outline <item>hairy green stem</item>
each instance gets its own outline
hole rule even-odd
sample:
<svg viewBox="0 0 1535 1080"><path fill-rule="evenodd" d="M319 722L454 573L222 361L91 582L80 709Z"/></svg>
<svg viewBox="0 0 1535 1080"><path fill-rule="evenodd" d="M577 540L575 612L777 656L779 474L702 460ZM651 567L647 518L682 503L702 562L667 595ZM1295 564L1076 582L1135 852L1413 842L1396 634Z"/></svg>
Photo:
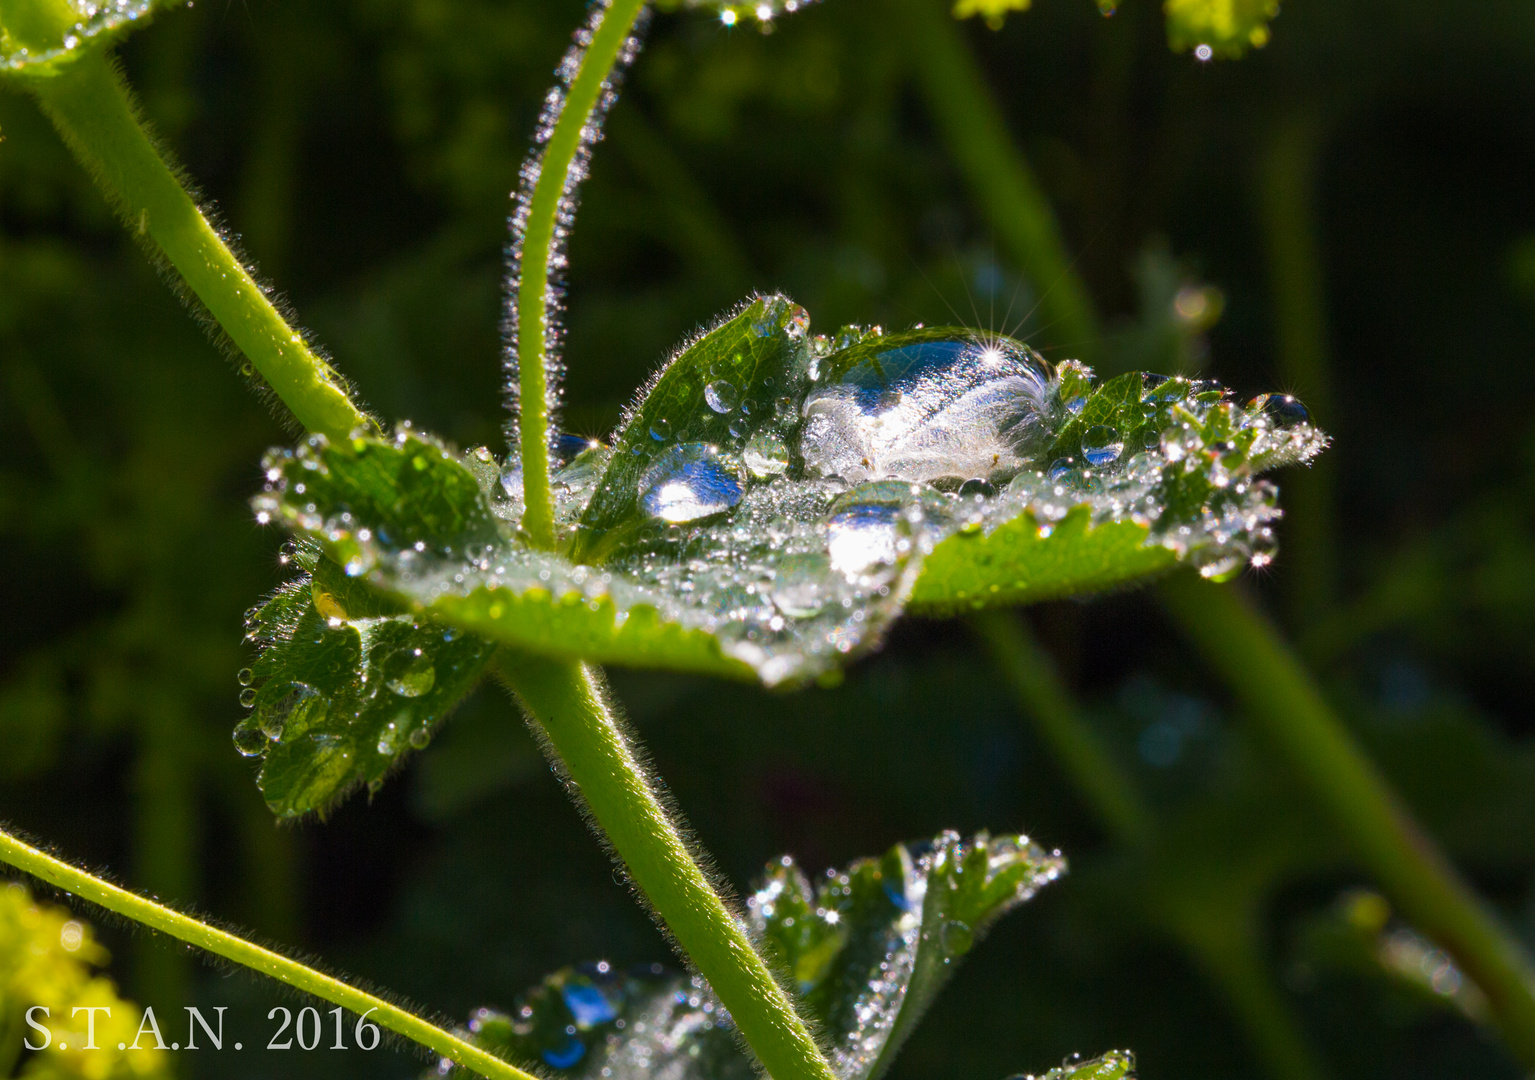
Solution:
<svg viewBox="0 0 1535 1080"><path fill-rule="evenodd" d="M1535 1068L1535 971L1520 944L1472 892L1431 839L1424 834L1331 709L1303 667L1272 626L1236 590L1213 585L1188 573L1167 580L1160 592L1167 609L1226 681L1246 712L1298 774L1405 916L1441 947L1482 990L1509 1047L1527 1067Z"/></svg>
<svg viewBox="0 0 1535 1080"><path fill-rule="evenodd" d="M304 992L343 1007L492 1080L537 1080L530 1074L449 1032L391 1003L280 954L98 878L0 831L0 860L70 894L275 979Z"/></svg>
<svg viewBox="0 0 1535 1080"><path fill-rule="evenodd" d="M159 249L226 335L305 428L341 440L358 427L373 424L351 400L340 378L289 324L197 206L147 132L123 78L108 55L99 48L61 65L56 74L26 81L62 137L138 237ZM62 0L9 0L2 10L8 32L34 44L48 45L73 24L75 14Z"/></svg>
<svg viewBox="0 0 1535 1080"><path fill-rule="evenodd" d="M625 864L630 878L698 971L707 979L769 1075L778 1080L836 1080L834 1074L790 1000L752 944L741 919L731 911L691 853L674 820L658 796L606 696L598 669L587 665L546 660L506 650L498 668L527 713L542 730L601 833Z"/></svg>
<svg viewBox="0 0 1535 1080"><path fill-rule="evenodd" d="M1322 427L1330 428L1336 416L1326 331L1325 281L1317 215L1317 186L1323 140L1317 123L1309 113L1277 123L1270 136L1259 163L1258 195L1274 312L1279 372L1286 388L1299 396ZM1288 478L1284 538L1294 566L1286 570L1288 607L1294 626L1311 626L1327 614L1336 601L1335 539L1332 526L1333 458L1325 454L1313 466Z"/></svg>
<svg viewBox="0 0 1535 1080"><path fill-rule="evenodd" d="M550 257L553 252L557 223L571 165L581 149L587 125L622 48L644 6L644 0L611 0L585 51L540 160L539 171L524 222L517 289L516 352L518 369L519 433L525 509L521 524L534 546L551 550L554 544L552 492L550 488L548 378Z"/></svg>
<svg viewBox="0 0 1535 1080"><path fill-rule="evenodd" d="M1037 642L1013 613L988 611L972 617L972 628L1012 689L1025 716L1030 717L1095 816L1112 836L1126 848L1144 850L1152 842L1157 826L1152 809L1141 796L1129 772L1116 761ZM1274 985L1258 953L1250 889L1225 889L1221 895L1239 894L1232 912L1186 911L1166 903L1152 904L1158 919L1220 990L1274 1077L1284 1080L1312 1080L1325 1075L1289 1006Z"/></svg>
<svg viewBox="0 0 1535 1080"><path fill-rule="evenodd" d="M1027 279L1041 293L1037 302L1050 338L1089 357L1096 348L1100 335L1091 299L1068 257L1049 203L1027 163L1008 135L1005 121L961 35L961 28L935 0L901 0L901 16L926 104L975 197Z"/></svg>

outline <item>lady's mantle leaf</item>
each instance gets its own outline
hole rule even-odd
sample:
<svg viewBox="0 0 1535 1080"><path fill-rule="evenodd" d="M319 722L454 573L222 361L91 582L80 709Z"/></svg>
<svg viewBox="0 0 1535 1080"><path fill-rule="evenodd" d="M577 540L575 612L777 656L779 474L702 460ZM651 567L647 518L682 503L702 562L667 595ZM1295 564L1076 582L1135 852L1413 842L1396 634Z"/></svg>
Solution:
<svg viewBox="0 0 1535 1080"><path fill-rule="evenodd" d="M247 633L263 650L242 680L250 683L241 698L253 711L235 730L235 743L243 754L263 758L258 783L274 813L288 818L325 808L362 783L376 787L409 751L426 747L436 723L475 685L488 664L495 646L476 636L403 614L376 592L347 577L312 544L297 545L289 559L305 572L248 615Z"/></svg>
<svg viewBox="0 0 1535 1080"><path fill-rule="evenodd" d="M1067 1064L1051 1070L1038 1080L1134 1080L1134 1056L1128 1051L1111 1051L1099 1057L1085 1062ZM1020 1077L1013 1080L1037 1080L1032 1077Z"/></svg>
<svg viewBox="0 0 1535 1080"><path fill-rule="evenodd" d="M172 6L171 0L71 0L70 6L77 15L73 25L61 32L51 21L33 14L33 9L51 9L52 5L17 1L3 6L5 24L0 24L0 71L29 76L51 76L62 65L92 49L102 47L133 26L145 21L155 10ZM42 47L25 44L46 39L51 43Z"/></svg>
<svg viewBox="0 0 1535 1080"><path fill-rule="evenodd" d="M802 311L779 298L758 299L681 352L626 423L614 449L594 443L553 474L557 521L568 540L600 566L529 548L520 541L521 475L515 460L501 468L483 448L461 458L405 428L391 441L362 437L337 445L319 439L272 457L258 515L320 540L337 564L410 611L518 648L561 657L757 678L770 686L812 678L873 644L908 601L933 613L1107 588L1188 561L1213 578L1273 558L1277 490L1255 473L1312 457L1326 442L1293 399L1271 395L1239 408L1212 384L1131 374L1095 387L1088 370L1070 362L1055 373L1022 345L956 328L887 335L846 330L836 342L818 336L802 347ZM758 402L775 388L789 391L767 408Z"/></svg>
<svg viewBox="0 0 1535 1080"><path fill-rule="evenodd" d="M765 953L786 978L804 1015L826 1038L832 1064L841 1080L876 1080L955 967L1000 916L1062 873L1065 863L1019 836L965 840L946 832L929 844L897 847L881 859L866 859L810 882L788 856L770 865L749 903L748 920ZM654 968L622 974L601 963L558 972L521 1000L510 1015L483 1008L470 1021L471 1038L514 1061L539 1061L562 1075L632 1080L746 1080L756 1074L751 1060L741 1053L731 1020L703 980ZM1115 1080L1128 1074L1128 1055L1121 1071L1051 1072L1054 1080Z"/></svg>
<svg viewBox="0 0 1535 1080"><path fill-rule="evenodd" d="M955 967L998 918L1065 872L1060 853L1047 853L1022 836L990 837L983 832L967 842L947 831L929 844L895 847L881 859L861 860L839 874L827 874L813 885L788 857L768 867L767 879L748 901L750 920L767 953L781 966L811 1018L829 1039L832 1065L844 1080L874 1080L883 1073Z"/></svg>

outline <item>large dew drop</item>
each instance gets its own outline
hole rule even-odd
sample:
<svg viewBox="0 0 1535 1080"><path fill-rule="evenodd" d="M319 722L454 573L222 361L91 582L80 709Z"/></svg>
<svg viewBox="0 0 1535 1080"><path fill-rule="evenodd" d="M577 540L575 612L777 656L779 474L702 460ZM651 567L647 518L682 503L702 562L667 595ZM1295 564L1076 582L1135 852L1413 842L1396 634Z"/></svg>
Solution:
<svg viewBox="0 0 1535 1080"><path fill-rule="evenodd" d="M735 471L722 460L716 447L704 443L692 442L678 445L661 454L640 479L640 501L645 512L651 517L670 523L686 523L715 515L730 509L740 502L743 492L742 484Z"/></svg>
<svg viewBox="0 0 1535 1080"><path fill-rule="evenodd" d="M868 339L826 359L819 367L819 380L805 400L802 453L807 471L813 476L838 477L850 484L885 479L958 484L973 478L1003 481L1021 470L1044 437L1042 422L1052 388L1045 363L1023 345L1006 339L947 329L913 331Z"/></svg>

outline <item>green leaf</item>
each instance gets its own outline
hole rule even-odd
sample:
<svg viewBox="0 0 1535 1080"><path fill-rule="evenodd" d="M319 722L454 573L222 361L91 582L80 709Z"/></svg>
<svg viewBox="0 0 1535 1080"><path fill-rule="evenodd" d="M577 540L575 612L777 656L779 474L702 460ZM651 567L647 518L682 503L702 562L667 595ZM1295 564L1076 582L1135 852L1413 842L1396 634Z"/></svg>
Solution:
<svg viewBox="0 0 1535 1080"><path fill-rule="evenodd" d="M273 812L285 818L323 810L362 783L374 788L412 750L426 747L435 726L483 675L495 647L474 635L403 614L377 593L348 577L313 544L298 544L289 559L304 572L248 616L248 636L262 647L261 655L241 680L252 683L241 696L253 711L235 730L235 743L243 754L263 758L258 783Z"/></svg>
<svg viewBox="0 0 1535 1080"><path fill-rule="evenodd" d="M1210 50L1209 56L1232 58L1240 57L1250 48L1262 48L1270 37L1269 22L1279 14L1279 0L1165 0L1164 7L1168 40L1171 48L1180 52L1204 46Z"/></svg>
<svg viewBox="0 0 1535 1080"><path fill-rule="evenodd" d="M582 516L569 554L573 561L599 564L638 533L665 530L670 525L711 516L738 504L751 469L738 453L749 454L754 434L771 430L775 438L784 438L783 419L794 414L806 381L808 313L779 295L756 298L679 350L640 395L616 434L613 452ZM705 476L710 486L702 499L686 479Z"/></svg>
<svg viewBox="0 0 1535 1080"><path fill-rule="evenodd" d="M1051 1070L1038 1080L1134 1080L1134 1056L1128 1051L1111 1051L1087 1062L1068 1064Z"/></svg>
<svg viewBox="0 0 1535 1080"><path fill-rule="evenodd" d="M1032 5L1032 0L956 0L952 12L954 18L965 18L979 15L983 17L989 28L999 31L1004 24L1006 15L1013 11L1027 11Z"/></svg>
<svg viewBox="0 0 1535 1080"><path fill-rule="evenodd" d="M788 856L770 864L748 904L748 921L764 950L786 976L804 1014L825 1037L834 1067L842 1080L874 1080L885 1071L914 1025L963 957L1002 915L1063 872L1064 861L1018 836L992 838L983 833L967 842L948 831L926 845L898 845L882 858L861 860L842 872L818 876L814 886ZM481 1008L470 1021L470 1035L482 1045L515 1060L538 1060L565 1076L673 1080L747 1080L757 1072L741 1050L730 1019L701 978L665 972L659 966L623 974L600 964L561 970L522 998L509 1014ZM1052 1077L1104 1080L1127 1076L1129 1057L1123 1054L1121 1072L1051 1072Z"/></svg>
<svg viewBox="0 0 1535 1080"><path fill-rule="evenodd" d="M106 46L135 26L147 21L156 10L173 6L171 0L105 0L101 2L75 3L64 0L5 0L0 6L0 71L31 77L47 77L57 73L59 68L89 51Z"/></svg>
<svg viewBox="0 0 1535 1080"><path fill-rule="evenodd" d="M613 448L594 443L553 474L557 529L588 561L529 548L520 538L521 484L516 460L500 466L486 449L461 456L405 427L391 441L361 436L335 445L320 437L268 459L269 491L257 501L258 515L318 540L349 577L381 591L400 612L459 627L492 641L551 656L751 678L773 686L811 679L872 647L907 604L937 614L1109 588L1191 561L1207 576L1223 577L1272 559L1277 490L1255 473L1310 458L1326 444L1294 399L1265 396L1240 409L1214 384L1130 374L1096 386L1088 369L1068 362L1055 373L1018 344L954 328L887 334L850 328L802 347L803 311L772 296L755 301L680 352L626 421Z"/></svg>

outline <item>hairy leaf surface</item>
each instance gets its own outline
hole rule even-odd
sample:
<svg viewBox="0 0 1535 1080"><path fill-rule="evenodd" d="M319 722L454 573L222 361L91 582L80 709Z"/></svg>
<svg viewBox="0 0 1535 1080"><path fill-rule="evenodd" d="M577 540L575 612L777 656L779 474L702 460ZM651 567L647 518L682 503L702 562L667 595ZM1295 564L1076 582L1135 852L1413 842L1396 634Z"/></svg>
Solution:
<svg viewBox="0 0 1535 1080"><path fill-rule="evenodd" d="M93 49L103 47L135 26L146 21L156 10L173 6L171 0L90 0L70 4L78 17L74 24L61 35L62 39L56 47L28 48L18 38L29 39L40 33L54 34L54 28L50 26L45 30L25 25L28 5L14 4L5 9L10 26L0 25L0 71L27 76L50 77L61 66Z"/></svg>
<svg viewBox="0 0 1535 1080"><path fill-rule="evenodd" d="M779 968L807 1018L826 1038L835 1070L843 1080L874 1080L884 1072L920 1016L963 957L999 917L1064 871L1063 861L1019 836L961 838L946 832L928 844L895 846L887 855L808 879L789 856L770 864L748 904L748 922L769 959ZM631 1080L744 1080L756 1074L749 1058L742 1054L729 1016L702 979L652 968L622 973L602 963L558 971L520 1001L510 1014L482 1008L469 1022L471 1036L512 1060L539 1061L563 1075ZM1056 1072L1051 1077L1103 1080L1125 1076L1125 1072Z"/></svg>

